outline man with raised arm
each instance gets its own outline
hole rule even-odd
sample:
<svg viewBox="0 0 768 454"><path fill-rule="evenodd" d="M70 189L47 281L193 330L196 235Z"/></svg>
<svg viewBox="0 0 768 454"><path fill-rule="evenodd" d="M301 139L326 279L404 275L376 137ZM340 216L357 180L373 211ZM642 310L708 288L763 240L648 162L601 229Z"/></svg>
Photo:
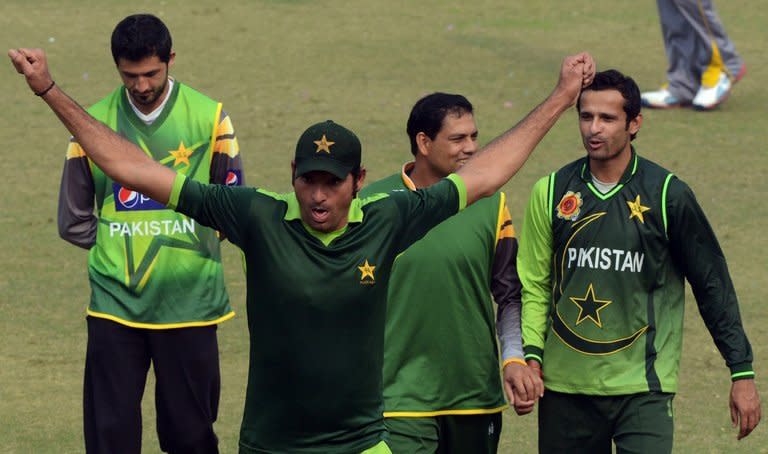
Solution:
<svg viewBox="0 0 768 454"><path fill-rule="evenodd" d="M504 193L497 191L440 224L398 257L393 268L388 292L384 358L384 413L390 445L395 452L424 454L446 452L497 453L502 427L502 412L508 407L501 389L497 326L505 389L518 414L528 413L543 390L541 378L523 360L520 324L521 286L516 267L517 240ZM462 167L478 150L478 131L472 104L462 95L437 92L423 97L412 108L406 127L414 160L403 165L401 171L366 187L361 195L430 187Z"/></svg>
<svg viewBox="0 0 768 454"><path fill-rule="evenodd" d="M42 49L13 49L8 54L17 70L24 75L31 90L45 101L97 165L118 182L218 230L244 251L247 268L247 309L251 341L248 386L240 438L240 452L357 453L389 453L382 413L382 372L384 321L387 283L394 258L434 226L480 198L492 195L518 171L534 148L559 117L576 100L582 86L591 83L595 62L585 53L565 58L557 85L549 97L517 125L490 143L457 172L426 189L374 195L363 200L355 197L365 177L359 139L349 130L328 120L311 126L299 137L291 167L295 192L281 195L254 188L235 188L199 183L154 162L139 149L90 116L52 81Z"/></svg>

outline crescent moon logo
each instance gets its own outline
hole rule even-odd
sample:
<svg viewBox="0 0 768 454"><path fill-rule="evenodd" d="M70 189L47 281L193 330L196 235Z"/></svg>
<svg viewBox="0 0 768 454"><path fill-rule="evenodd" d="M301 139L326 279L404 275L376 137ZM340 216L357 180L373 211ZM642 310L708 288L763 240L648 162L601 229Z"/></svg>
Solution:
<svg viewBox="0 0 768 454"><path fill-rule="evenodd" d="M608 340L599 340L587 338L576 333L563 319L556 305L554 315L552 319L552 330L564 344L581 353L589 355L608 355L616 353L629 347L648 330L648 325L642 327L627 337ZM608 213L605 212L596 212L585 217L579 221L573 223L572 228L576 229L567 241L563 251L566 251L573 240L583 229ZM562 279L565 273L565 252L563 252L560 265L560 277L561 281L556 287L563 296ZM598 326L603 326L597 322Z"/></svg>

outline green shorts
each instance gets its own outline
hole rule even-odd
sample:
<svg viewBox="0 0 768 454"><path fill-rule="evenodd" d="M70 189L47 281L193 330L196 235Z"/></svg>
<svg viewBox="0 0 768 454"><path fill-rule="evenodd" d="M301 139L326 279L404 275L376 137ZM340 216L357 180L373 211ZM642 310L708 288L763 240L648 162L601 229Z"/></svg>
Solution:
<svg viewBox="0 0 768 454"><path fill-rule="evenodd" d="M502 425L502 413L498 412L491 414L463 415L449 415L419 418L409 417L385 418L385 424L389 432L389 438L388 443L394 454L437 454L452 453L495 454L498 447Z"/></svg>
<svg viewBox="0 0 768 454"><path fill-rule="evenodd" d="M544 454L553 453L570 453L611 454L612 442L616 445L616 453L671 453L673 441L673 415L672 402L675 394L654 392L615 396L594 396L560 393L547 390L539 405L539 452Z"/></svg>

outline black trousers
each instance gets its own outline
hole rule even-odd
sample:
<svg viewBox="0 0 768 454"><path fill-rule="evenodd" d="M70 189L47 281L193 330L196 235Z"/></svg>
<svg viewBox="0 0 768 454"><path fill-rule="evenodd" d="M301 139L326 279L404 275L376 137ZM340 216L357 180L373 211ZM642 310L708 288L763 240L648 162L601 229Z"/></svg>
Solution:
<svg viewBox="0 0 768 454"><path fill-rule="evenodd" d="M84 433L87 453L132 454L141 452L142 425L141 406L148 371L151 362L156 376L155 400L157 419L157 432L162 451L172 453L218 453L218 440L213 430L213 424L217 417L220 392L220 377L216 325L210 326L157 330L133 328L109 320L88 316L88 336L84 383Z"/></svg>

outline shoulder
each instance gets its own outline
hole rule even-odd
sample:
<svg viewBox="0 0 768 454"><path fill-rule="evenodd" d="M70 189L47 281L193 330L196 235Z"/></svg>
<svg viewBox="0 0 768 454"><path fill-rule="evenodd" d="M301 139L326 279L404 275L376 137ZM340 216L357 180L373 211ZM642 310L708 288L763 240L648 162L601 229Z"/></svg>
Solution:
<svg viewBox="0 0 768 454"><path fill-rule="evenodd" d="M575 160L563 166L557 170L542 178L548 179L553 176L556 178L560 178L567 177L573 175L580 175L585 168L587 164L587 160L586 156Z"/></svg>
<svg viewBox="0 0 768 454"><path fill-rule="evenodd" d="M387 193L395 189L403 189L402 179L400 174L396 173L372 183L363 188L360 193L362 199L379 193Z"/></svg>
<svg viewBox="0 0 768 454"><path fill-rule="evenodd" d="M95 103L87 109L88 113L97 118L98 118L106 112L113 106L118 103L122 95L122 92L125 88L121 85L114 90L106 96Z"/></svg>
<svg viewBox="0 0 768 454"><path fill-rule="evenodd" d="M219 103L206 95L187 85L178 81L179 80L174 80L174 83L178 85L179 89L179 96L183 96L187 98L202 102L213 103Z"/></svg>
<svg viewBox="0 0 768 454"><path fill-rule="evenodd" d="M672 174L671 171L652 161L643 157L638 155L637 160L638 171L644 172L647 176L656 176L664 178L668 175Z"/></svg>

